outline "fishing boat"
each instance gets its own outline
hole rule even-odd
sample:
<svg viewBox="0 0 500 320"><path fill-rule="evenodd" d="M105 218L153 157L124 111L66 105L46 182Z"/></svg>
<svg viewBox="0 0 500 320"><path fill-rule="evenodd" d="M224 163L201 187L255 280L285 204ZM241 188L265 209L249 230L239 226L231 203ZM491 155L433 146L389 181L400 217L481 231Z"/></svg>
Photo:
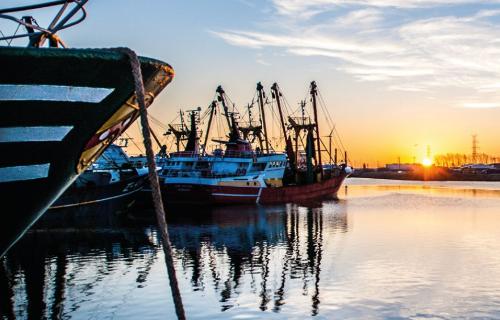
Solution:
<svg viewBox="0 0 500 320"><path fill-rule="evenodd" d="M50 2L14 8L0 9L0 17L19 24L27 32L1 37L0 41L10 42L23 37L29 39L29 47L0 47L0 60L3 68L0 74L0 104L3 113L0 119L0 195L4 213L0 225L0 256L4 255L6 251L46 210L103 152L138 116L139 112L134 92L134 81L129 58L124 50L102 49L68 49L55 33L80 22L86 17L85 5L88 0L74 1L51 1ZM153 59L140 57L140 61L148 106L173 78L173 69L166 63ZM17 18L12 14L60 5L57 15L47 28L42 28L35 23L32 17ZM73 18L78 14L82 14L78 19ZM47 41L50 47L43 47Z"/></svg>
<svg viewBox="0 0 500 320"><path fill-rule="evenodd" d="M278 110L282 133L285 143L285 152L275 152L270 145L265 113L265 95L262 84L258 82L256 95L260 114L260 122L254 123L249 115L249 123L245 126L238 122L236 112L230 111L226 94L220 85L217 91L217 101L212 102L208 114L208 123L203 142L200 146L197 125L199 117L194 110L190 114L190 129L186 130L187 142L184 150L171 153L163 168L161 175L162 191L167 204L225 205L230 204L275 204L291 202L303 202L325 197L335 197L343 181L353 171L347 164L347 152L343 164L337 164L336 153L333 161L326 165L322 163L321 155L326 151L333 160L331 149L325 150L320 138L317 107L317 83L312 82L310 88L311 100L314 113L314 120L306 116L304 111L305 103L302 104L302 115L298 118L289 116L286 124L282 104L282 94L277 84L272 85L272 95ZM211 139L225 148L216 148L210 155L207 151L207 145L214 116L216 113L224 115L229 133L226 140ZM305 140L303 146L302 158L299 150L299 143ZM250 138L260 143L253 149ZM223 111L216 112L220 101Z"/></svg>
<svg viewBox="0 0 500 320"><path fill-rule="evenodd" d="M126 154L120 146L113 144L112 143L94 163L81 174L78 177L73 183L49 208L48 216L54 211L55 215L63 209L69 209L79 207L92 207L100 206L105 202L115 202L114 211L127 208L134 202L134 197L144 186L147 176L147 169L143 167L137 168L133 166Z"/></svg>

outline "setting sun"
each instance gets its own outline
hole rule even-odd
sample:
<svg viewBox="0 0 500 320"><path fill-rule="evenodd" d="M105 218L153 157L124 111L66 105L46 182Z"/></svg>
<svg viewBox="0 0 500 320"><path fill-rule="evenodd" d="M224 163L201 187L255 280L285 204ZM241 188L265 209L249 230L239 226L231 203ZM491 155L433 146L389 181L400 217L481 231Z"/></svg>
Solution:
<svg viewBox="0 0 500 320"><path fill-rule="evenodd" d="M431 166L433 162L432 161L430 158L424 158L422 161L422 165L426 167L427 167Z"/></svg>

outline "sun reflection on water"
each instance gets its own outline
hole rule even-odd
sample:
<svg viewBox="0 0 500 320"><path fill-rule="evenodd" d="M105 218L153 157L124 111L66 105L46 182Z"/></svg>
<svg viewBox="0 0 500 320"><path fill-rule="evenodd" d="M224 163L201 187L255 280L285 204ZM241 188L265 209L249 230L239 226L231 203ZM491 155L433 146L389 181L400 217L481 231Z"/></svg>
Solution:
<svg viewBox="0 0 500 320"><path fill-rule="evenodd" d="M202 211L169 212L169 228L178 278L188 317L196 319L237 318L301 319L310 317L351 319L430 318L450 319L476 317L491 318L500 317L500 218L500 191L493 185L403 182L350 179L339 194L340 200L314 204L309 207L294 205L263 207L231 207ZM157 230L147 222L139 224L135 222L97 231L40 230L29 233L2 262L0 276L0 312L3 317L36 318L60 316L64 318L98 318L153 319L175 316Z"/></svg>

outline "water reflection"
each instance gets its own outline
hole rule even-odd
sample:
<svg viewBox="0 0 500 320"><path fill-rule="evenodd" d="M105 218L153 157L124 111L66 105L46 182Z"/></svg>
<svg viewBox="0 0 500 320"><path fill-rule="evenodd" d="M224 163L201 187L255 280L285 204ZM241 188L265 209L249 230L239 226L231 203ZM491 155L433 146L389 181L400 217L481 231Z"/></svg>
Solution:
<svg viewBox="0 0 500 320"><path fill-rule="evenodd" d="M320 303L320 282L325 214L323 208L306 208L293 205L272 207L236 207L220 208L209 211L178 214L169 220L169 231L179 273L188 279L192 292L214 290L221 312L234 308L236 299L242 294L251 293L258 302L258 310L279 312L286 301L287 286L290 281L299 282L304 295L310 296L310 315L317 315ZM116 285L108 280L132 268L136 269L135 281L138 289L144 288L150 280L150 274L155 265L163 258L155 227L146 222L135 228L107 218L99 228L75 230L74 228L62 229L57 224L57 229L47 228L47 224L41 224L18 243L2 262L0 285L1 315L8 319L16 317L35 319L46 318L69 318L96 296L102 295L100 282ZM348 231L347 214L338 209L346 207L332 202L325 205L335 209L327 217L330 232L344 232ZM164 292L160 298L168 300ZM160 273L154 277L166 277Z"/></svg>
<svg viewBox="0 0 500 320"><path fill-rule="evenodd" d="M194 291L203 290L210 286L218 293L221 311L225 311L235 306L235 301L243 289L242 284L248 281L250 290L258 301L258 308L262 311L270 309L278 313L284 303L287 281L301 281L305 295L311 289L311 315L317 314L320 302L319 286L323 243L324 216L322 208L305 208L292 205L280 207L234 207L217 209L203 219L196 213L196 218L185 217L170 224L170 234L173 246L180 250L177 258L182 261L183 269L190 272L191 285ZM346 232L348 228L346 212L333 212L329 218L331 232ZM279 287L274 285L279 278Z"/></svg>
<svg viewBox="0 0 500 320"><path fill-rule="evenodd" d="M391 193L401 193L429 195L439 197L455 197L478 198L500 198L500 182L487 182L471 181L467 182L453 181L402 181L375 179L351 178L346 181L344 196L348 196L348 191L349 186L353 192L349 194L350 198L359 196L364 197L370 195L377 195Z"/></svg>
<svg viewBox="0 0 500 320"><path fill-rule="evenodd" d="M340 318L344 319L499 318L500 302L500 197L480 191L472 195L467 187L441 191L442 187L363 185L356 181L340 193L342 200L305 205L230 207L211 210L170 211L168 221L178 279L188 318L201 319L227 318L266 319ZM153 220L143 219L126 220L100 217L96 221L86 221L80 228L51 228L42 224L20 241L0 264L0 318L9 319L19 318L40 319L96 318L145 319L172 318L175 314L168 284L161 245Z"/></svg>
<svg viewBox="0 0 500 320"><path fill-rule="evenodd" d="M80 301L86 301L84 297L92 295L93 288L115 271L114 265L117 260L126 262L138 259L147 264L149 260L157 260L158 245L148 236L153 230L145 230L141 233L126 230L118 231L104 229L97 232L91 231L73 232L42 230L36 230L31 232L16 245L2 262L2 274L7 276L0 282L1 314L10 320L15 315L19 318L39 319L44 318L60 318L64 314L70 314L72 310L78 310ZM68 301L66 292L68 287L75 287L77 294L82 295L75 300ZM89 275L89 269L93 269L93 274ZM138 277L137 282L143 281Z"/></svg>

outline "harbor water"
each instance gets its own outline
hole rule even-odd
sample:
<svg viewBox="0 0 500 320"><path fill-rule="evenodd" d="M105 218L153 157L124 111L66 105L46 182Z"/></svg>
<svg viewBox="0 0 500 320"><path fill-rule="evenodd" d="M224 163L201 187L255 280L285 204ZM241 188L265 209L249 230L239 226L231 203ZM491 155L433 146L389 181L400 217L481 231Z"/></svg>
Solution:
<svg viewBox="0 0 500 320"><path fill-rule="evenodd" d="M426 182L379 180L351 178L339 192L339 199L301 205L225 207L208 210L180 208L166 210L178 279L188 319L416 319L500 319L500 182ZM0 263L0 318L125 319L174 319L175 315L160 238L153 221L143 213L130 218L102 219L97 226L48 228L44 226L31 230Z"/></svg>

